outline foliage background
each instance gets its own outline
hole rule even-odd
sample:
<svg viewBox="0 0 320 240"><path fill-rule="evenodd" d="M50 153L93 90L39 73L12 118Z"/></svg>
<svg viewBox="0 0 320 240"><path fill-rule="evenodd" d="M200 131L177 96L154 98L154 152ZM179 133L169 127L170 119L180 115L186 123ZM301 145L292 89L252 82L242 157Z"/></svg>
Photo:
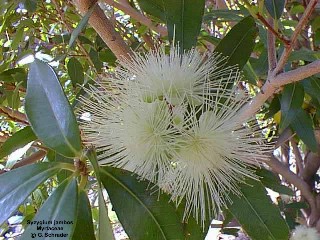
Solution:
<svg viewBox="0 0 320 240"><path fill-rule="evenodd" d="M261 178L260 182L250 180L240 188L244 197L230 196L234 202L223 212L224 220L220 232L237 235L238 228L229 226L240 226L251 239L289 239L289 230L300 224L307 224L320 230L319 197L319 173L320 159L318 149L319 138L320 90L319 74L320 21L318 1L297 0L283 1L183 0L179 1L141 0L103 0L97 4L93 1L26 0L0 1L0 112L1 116L0 149L0 204L0 235L9 237L13 225L6 220L12 215L20 216L18 226L26 229L20 239L28 239L34 228L26 223L32 219L68 219L75 222L66 229L71 239L113 239L112 228L117 229L117 219L106 207L106 202L111 202L122 225L131 239L204 239L205 233L192 217L188 223L182 223L183 205L176 210L174 204L168 203L169 195L154 196L147 191L149 183L138 181L131 174L121 170L98 166L94 150L81 145L77 121L82 121L74 114L80 106L78 100L84 92L83 87L109 75L117 64L116 59L132 51L145 52L163 45L169 46L169 42L176 41L182 49L197 48L200 52L215 51L229 57L228 65L238 64L244 75L242 87L248 89L254 97L253 104L245 107L239 118L256 114L266 138L275 143L277 150L263 168L256 171ZM30 55L35 55L53 66L55 72L47 65L39 61L34 62L31 66L27 64ZM272 204L265 187L280 193ZM61 125L62 120L69 121L69 127L65 128ZM57 129L62 129L59 133L52 135Z"/></svg>

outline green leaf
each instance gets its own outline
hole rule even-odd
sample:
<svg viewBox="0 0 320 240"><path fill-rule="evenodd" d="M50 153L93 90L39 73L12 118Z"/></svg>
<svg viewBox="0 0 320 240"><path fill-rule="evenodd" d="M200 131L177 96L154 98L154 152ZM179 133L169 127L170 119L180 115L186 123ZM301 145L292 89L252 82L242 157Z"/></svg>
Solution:
<svg viewBox="0 0 320 240"><path fill-rule="evenodd" d="M101 184L100 175L100 168L97 158L96 152L93 148L89 148L86 153L86 155L89 160L90 161L96 176L97 180L99 184L100 185L101 185L100 182Z"/></svg>
<svg viewBox="0 0 320 240"><path fill-rule="evenodd" d="M21 42L22 42L24 34L24 28L22 27L20 28L19 28L14 36L14 38L11 44L11 48L14 50L16 50Z"/></svg>
<svg viewBox="0 0 320 240"><path fill-rule="evenodd" d="M36 140L37 138L33 132L30 126L28 126L19 131L14 134L3 143L0 148L0 159L10 154L16 150L24 146L30 142Z"/></svg>
<svg viewBox="0 0 320 240"><path fill-rule="evenodd" d="M281 115L280 130L283 130L289 126L297 115L302 106L304 98L304 90L301 84L297 83L293 83L295 84L290 84L285 86L283 92L280 102L281 104Z"/></svg>
<svg viewBox="0 0 320 240"><path fill-rule="evenodd" d="M318 148L318 145L316 140L314 131L313 127L313 123L311 118L309 114L304 111L303 109L299 109L296 114L295 117L291 123L291 126L300 138L313 152L317 152Z"/></svg>
<svg viewBox="0 0 320 240"><path fill-rule="evenodd" d="M249 61L244 65L243 71L244 77L245 75L245 80L249 82L250 84L257 85L257 83L259 79L259 78L255 72L252 66Z"/></svg>
<svg viewBox="0 0 320 240"><path fill-rule="evenodd" d="M73 31L70 38L69 45L70 48L73 47L75 41L79 35L86 26L88 22L90 17L93 12L96 5L95 3L87 12L81 20L77 26Z"/></svg>
<svg viewBox="0 0 320 240"><path fill-rule="evenodd" d="M65 157L59 154L55 151L53 150L49 150L47 154L47 158L49 162L58 162L65 163L74 164L74 163L73 159ZM69 178L72 174L72 172L66 169L63 169L57 173L57 179L58 183L62 183L65 179Z"/></svg>
<svg viewBox="0 0 320 240"><path fill-rule="evenodd" d="M305 48L301 48L293 52L290 55L288 60L289 62L294 61L307 61L311 62L320 59L320 51L313 51L309 49Z"/></svg>
<svg viewBox="0 0 320 240"><path fill-rule="evenodd" d="M4 71L0 73L0 79L1 81L10 82L22 82L20 81L26 82L27 74L25 69L23 68L13 68Z"/></svg>
<svg viewBox="0 0 320 240"><path fill-rule="evenodd" d="M268 196L266 191L264 187L261 182L249 179L244 183L240 184L240 191L242 195L238 196L234 194L230 195L232 202L232 204L228 207L230 211L241 225L242 227L252 240L287 240L289 236L289 229L278 208L273 204Z"/></svg>
<svg viewBox="0 0 320 240"><path fill-rule="evenodd" d="M74 115L57 77L53 69L47 64L39 60L35 60L31 65L28 77L28 81L27 92L25 100L25 107L26 113L33 130L39 139L48 147L67 157L74 157L80 155L81 149L80 134L76 119Z"/></svg>
<svg viewBox="0 0 320 240"><path fill-rule="evenodd" d="M216 9L218 10L212 10L209 12L204 14L203 21L206 22L212 21L215 20L222 22L235 21L237 22L241 20L245 17L248 16L248 12L244 13L242 11L238 10L220 9Z"/></svg>
<svg viewBox="0 0 320 240"><path fill-rule="evenodd" d="M177 1L167 0L163 0L163 4L165 11L166 20L168 31L169 40L175 44L179 44L180 49L185 50L190 49L196 45L198 35L200 31L205 4L205 0L181 0Z"/></svg>
<svg viewBox="0 0 320 240"><path fill-rule="evenodd" d="M315 77L311 77L302 81L302 84L304 88L305 92L314 98L320 103L320 79Z"/></svg>
<svg viewBox="0 0 320 240"><path fill-rule="evenodd" d="M162 240L182 240L186 239L195 240L200 240L204 239L205 233L202 232L202 228L197 224L193 218L189 218L188 224L182 223L182 219L184 206L177 210L173 203L169 203L170 196L163 194L159 195L154 185L150 182L137 180L130 172L118 169L107 167L103 167L100 174L103 185L105 186L114 209L118 217L126 232L131 240L148 240L153 239Z"/></svg>
<svg viewBox="0 0 320 240"><path fill-rule="evenodd" d="M165 11L162 0L137 0L138 3L142 10L148 14L155 17L163 22L167 21L166 20Z"/></svg>
<svg viewBox="0 0 320 240"><path fill-rule="evenodd" d="M281 186L281 181L279 177L272 172L266 169L262 168L256 170L256 174L261 178L260 180L263 185L268 188L276 192L287 195L292 196L294 195L294 192L289 187L282 185Z"/></svg>
<svg viewBox="0 0 320 240"><path fill-rule="evenodd" d="M84 80L84 70L81 63L74 57L73 57L71 58L70 58L67 65L68 73L70 77L72 84L74 87L78 87L76 86L79 85L83 84Z"/></svg>
<svg viewBox="0 0 320 240"><path fill-rule="evenodd" d="M228 57L226 64L229 66L238 65L239 69L241 70L249 59L250 55L253 50L255 43L255 39L257 34L257 30L255 22L253 17L249 16L242 20L231 29L228 33L220 42L216 48L214 52L220 53L224 56Z"/></svg>
<svg viewBox="0 0 320 240"><path fill-rule="evenodd" d="M35 217L32 221L46 221L41 224L29 224L27 228L19 240L27 240L32 239L32 234L36 234L39 239L51 240L70 239L73 233L76 223L78 196L78 186L75 178L70 181L65 181L57 188L43 205L37 213ZM58 227L63 229L60 230L54 229ZM44 228L44 230L39 229L39 226ZM52 229L45 229L50 228Z"/></svg>
<svg viewBox="0 0 320 240"><path fill-rule="evenodd" d="M100 166L99 166L95 150L93 148L89 148L86 153L87 158L89 159L93 167L96 177L98 184L98 188L99 208L99 216L98 235L98 239L101 240L109 240L114 239L113 231L112 228L109 217L108 216L108 210L102 194L102 185L100 175Z"/></svg>
<svg viewBox="0 0 320 240"><path fill-rule="evenodd" d="M283 12L285 4L285 0L265 0L265 6L270 15L275 19L279 19L281 16Z"/></svg>
<svg viewBox="0 0 320 240"><path fill-rule="evenodd" d="M37 7L37 2L39 1L35 0L25 0L24 3L25 8L27 9L29 13L32 13L36 11Z"/></svg>
<svg viewBox="0 0 320 240"><path fill-rule="evenodd" d="M103 66L103 64L100 59L99 56L98 52L92 48L90 48L89 55L89 56L93 63L95 68L96 68L97 71L100 71Z"/></svg>
<svg viewBox="0 0 320 240"><path fill-rule="evenodd" d="M105 202L103 196L101 189L98 190L99 204L99 220L98 235L98 239L101 240L112 240L116 239L114 237L112 228L109 217L108 216L108 210Z"/></svg>
<svg viewBox="0 0 320 240"><path fill-rule="evenodd" d="M77 215L76 219L77 219L74 232L72 239L77 240L95 240L94 230L90 205L89 200L85 191L81 190L79 193L78 198L78 202Z"/></svg>
<svg viewBox="0 0 320 240"><path fill-rule="evenodd" d="M2 183L0 189L0 201L1 205L0 212L0 225L17 209L19 205L23 203L26 198L31 194L37 186L47 179L53 175L58 172L59 169L57 164L43 163L37 163L12 170L6 173L0 175L0 183Z"/></svg>

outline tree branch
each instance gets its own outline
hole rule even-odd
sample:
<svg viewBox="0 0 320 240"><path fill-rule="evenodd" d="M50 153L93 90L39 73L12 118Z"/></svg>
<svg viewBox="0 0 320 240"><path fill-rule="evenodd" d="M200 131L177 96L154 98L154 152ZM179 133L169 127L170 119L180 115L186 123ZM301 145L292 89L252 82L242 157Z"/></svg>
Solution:
<svg viewBox="0 0 320 240"><path fill-rule="evenodd" d="M0 107L0 113L4 114L12 120L20 123L24 125L29 125L29 123L27 119L26 115L20 112L7 107L1 106Z"/></svg>
<svg viewBox="0 0 320 240"><path fill-rule="evenodd" d="M299 149L295 139L291 139L290 141L295 158L296 162L296 167L298 176L300 176L302 174L303 170L303 160Z"/></svg>
<svg viewBox="0 0 320 240"><path fill-rule="evenodd" d="M19 161L15 164L13 166L11 169L19 168L20 167L34 163L40 160L45 156L46 156L46 151L42 150L39 150L30 156L23 159ZM0 173L1 174L6 172L5 170L1 170Z"/></svg>
<svg viewBox="0 0 320 240"><path fill-rule="evenodd" d="M268 21L261 15L259 14L261 13L257 13L256 15L259 20L266 26L269 31L267 31L273 33L274 36L277 36L278 39L282 41L285 45L286 46L288 46L290 43L291 42L287 39L272 27L272 25L270 25Z"/></svg>
<svg viewBox="0 0 320 240"><path fill-rule="evenodd" d="M311 210L311 212L316 211L317 207L315 199L311 191L311 189L309 185L295 174L288 169L285 165L280 162L273 156L272 157L271 155L270 160L264 162L273 170L273 171L279 174L285 178L288 182L294 185L297 189L301 191L301 195L306 199L310 206Z"/></svg>
<svg viewBox="0 0 320 240"><path fill-rule="evenodd" d="M123 5L113 0L104 0L107 4L116 8L131 16L134 19L142 24L146 26L150 29L158 33L162 36L166 36L167 35L167 31L166 27L160 25L156 25L147 17L143 15L129 5Z"/></svg>
<svg viewBox="0 0 320 240"><path fill-rule="evenodd" d="M306 9L305 10L303 15L298 23L292 36L290 40L290 43L284 50L277 65L277 66L274 71L274 74L277 74L282 71L282 70L286 63L291 52L297 41L299 35L302 30L305 26L308 21L310 16L314 9L318 1L319 0L310 0L310 1Z"/></svg>
<svg viewBox="0 0 320 240"><path fill-rule="evenodd" d="M269 72L272 72L275 68L277 63L276 54L275 40L275 36L269 29L267 32L267 42L268 58L269 68ZM271 26L272 26L274 22L271 16L269 16L268 21Z"/></svg>
<svg viewBox="0 0 320 240"><path fill-rule="evenodd" d="M274 74L270 74L266 82L262 88L260 93L259 93L248 103L239 111L238 117L239 121L245 121L258 111L268 98L272 96L281 86L291 83L299 81L311 76L320 72L320 59L312 63L284 73L279 74L275 77Z"/></svg>
<svg viewBox="0 0 320 240"><path fill-rule="evenodd" d="M115 30L110 20L106 16L103 10L97 5L93 11L93 12L89 19L90 24L96 31L118 59L122 58L126 58L130 55L133 55L130 49L121 37L119 33L115 31ZM74 0L75 5L79 9L82 14L85 14L96 2L96 0Z"/></svg>

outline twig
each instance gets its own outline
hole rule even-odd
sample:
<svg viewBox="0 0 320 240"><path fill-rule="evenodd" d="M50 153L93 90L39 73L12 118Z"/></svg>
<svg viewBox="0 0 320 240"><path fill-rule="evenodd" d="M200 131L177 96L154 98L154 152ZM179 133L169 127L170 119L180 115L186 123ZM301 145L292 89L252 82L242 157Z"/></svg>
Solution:
<svg viewBox="0 0 320 240"><path fill-rule="evenodd" d="M295 156L297 172L298 176L302 174L303 170L303 160L299 149L295 140L296 139L291 139L290 141L294 155Z"/></svg>
<svg viewBox="0 0 320 240"><path fill-rule="evenodd" d="M311 189L309 185L295 174L288 169L285 165L280 162L273 156L272 157L271 155L270 160L264 162L271 167L273 171L279 174L285 178L288 182L294 185L297 189L301 191L301 195L306 199L310 206L312 212L317 210L317 207L315 199L311 191Z"/></svg>
<svg viewBox="0 0 320 240"><path fill-rule="evenodd" d="M104 0L107 4L116 8L131 16L134 19L142 24L146 26L150 29L158 33L162 36L166 36L167 35L167 31L166 27L160 25L156 25L147 17L143 15L129 5L123 5L113 0Z"/></svg>
<svg viewBox="0 0 320 240"><path fill-rule="evenodd" d="M240 121L245 121L258 111L260 107L264 104L266 100L270 97L277 91L279 87L293 82L299 81L311 76L320 72L320 60L315 61L312 63L291 71L279 74L282 70L285 64L286 63L300 32L307 22L309 17L318 1L319 0L311 0L308 5L295 30L290 40L290 43L288 47L286 47L282 54L280 59L277 64L276 68L271 72L269 72L267 80L263 87L261 88L261 92L256 95L254 99L243 107L240 111L238 116Z"/></svg>
<svg viewBox="0 0 320 240"><path fill-rule="evenodd" d="M290 41L289 40L284 37L286 36L284 36L277 31L275 30L274 29L262 15L261 16L259 12L256 15L259 20L267 27L270 32L271 32L280 40L286 45L284 46L288 46L290 45Z"/></svg>
<svg viewBox="0 0 320 240"><path fill-rule="evenodd" d="M46 155L46 151L40 150L30 156L23 159L19 161L15 164L13 166L11 169L19 168L20 167L31 164L40 160ZM1 170L0 173L1 174L6 172L6 170Z"/></svg>
<svg viewBox="0 0 320 240"><path fill-rule="evenodd" d="M313 182L312 179L313 177L317 172L320 166L320 158L318 154L311 152L310 152L306 155L305 160L305 167L302 173L301 174L302 179L304 180L308 183L311 183L308 185L313 185L312 182Z"/></svg>
<svg viewBox="0 0 320 240"><path fill-rule="evenodd" d="M74 30L73 29L69 24L65 18L64 14L59 5L56 1L57 0L52 0L52 3L55 5L56 9L57 12L62 23L63 23L70 33ZM96 69L93 62L90 57L89 54L85 48L84 48L79 40L80 39L76 39L77 46L78 46L80 50L86 57L90 65L93 69Z"/></svg>
<svg viewBox="0 0 320 240"><path fill-rule="evenodd" d="M146 44L150 49L155 50L155 45L152 38L149 34L145 33L141 35L141 36ZM136 23L136 25L138 28L142 25L140 23Z"/></svg>
<svg viewBox="0 0 320 240"><path fill-rule="evenodd" d="M24 125L29 125L29 123L27 119L26 115L20 112L7 107L1 106L0 107L0 113L4 114L9 118L14 121L18 122Z"/></svg>
<svg viewBox="0 0 320 240"><path fill-rule="evenodd" d="M245 121L258 111L260 107L264 104L266 100L274 94L278 88L284 85L302 80L320 72L320 59L312 63L290 71L288 72L282 73L275 76L273 74L269 74L269 76L264 86L262 87L261 92L256 95L251 102L247 103L239 112L238 117L239 121Z"/></svg>
<svg viewBox="0 0 320 240"><path fill-rule="evenodd" d="M115 30L110 20L106 16L102 9L97 5L93 11L92 15L90 16L89 21L90 25L92 26L115 55L118 59L122 58L126 58L130 55L133 55L130 49L121 37L119 33L115 31ZM74 0L75 4L82 14L84 14L97 2L94 0Z"/></svg>
<svg viewBox="0 0 320 240"><path fill-rule="evenodd" d="M271 72L275 69L277 62L276 55L275 40L275 36L271 31L267 31L267 41L268 47L267 45L268 54L269 72ZM273 20L271 16L269 16L268 21L271 26L272 26L274 21Z"/></svg>
<svg viewBox="0 0 320 240"><path fill-rule="evenodd" d="M295 45L299 35L302 30L305 26L308 21L309 16L310 16L314 9L318 1L319 0L310 0L310 1L303 15L298 23L292 36L290 40L290 44L285 48L281 56L276 68L275 67L274 73L277 74L282 71L282 70L285 65L292 50Z"/></svg>

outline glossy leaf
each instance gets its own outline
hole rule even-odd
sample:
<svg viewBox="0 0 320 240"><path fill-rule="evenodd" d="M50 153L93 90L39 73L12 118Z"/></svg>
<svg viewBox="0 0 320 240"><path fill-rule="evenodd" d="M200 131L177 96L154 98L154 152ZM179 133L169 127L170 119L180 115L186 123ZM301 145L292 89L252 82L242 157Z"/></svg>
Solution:
<svg viewBox="0 0 320 240"><path fill-rule="evenodd" d="M320 103L320 79L315 77L311 77L302 81L302 84L306 93L307 93L314 98Z"/></svg>
<svg viewBox="0 0 320 240"><path fill-rule="evenodd" d="M167 21L166 20L165 11L162 0L137 0L138 3L142 10L144 11L148 14L155 17L163 22Z"/></svg>
<svg viewBox="0 0 320 240"><path fill-rule="evenodd" d="M279 177L267 169L262 168L256 170L256 173L260 178L261 183L266 187L276 192L287 195L292 196L294 195L294 192L288 187L281 184L281 181Z"/></svg>
<svg viewBox="0 0 320 240"><path fill-rule="evenodd" d="M47 223L39 224L29 224L19 240L27 240L31 239L32 234L36 234L39 239L51 240L70 239L73 233L76 224L78 196L78 187L76 179L72 179L71 181L66 181L59 185L59 186L52 194L43 205L37 213L35 217L32 221L47 221ZM40 226L46 228L53 228L51 229L46 229L42 230L37 227ZM62 227L62 230L55 230L56 227ZM57 234L64 234L64 236L56 235Z"/></svg>
<svg viewBox="0 0 320 240"><path fill-rule="evenodd" d="M81 190L78 195L78 205L77 212L76 223L73 236L72 237L73 240L95 240L94 230L90 205L89 200L85 191Z"/></svg>
<svg viewBox="0 0 320 240"><path fill-rule="evenodd" d="M97 71L100 71L103 66L103 64L100 59L99 56L98 52L92 48L90 48L89 54L90 58L92 61Z"/></svg>
<svg viewBox="0 0 320 240"><path fill-rule="evenodd" d="M169 40L175 44L179 44L179 47L183 50L190 49L196 45L198 35L200 31L205 4L205 0L181 0L177 1L167 0L162 0L165 12L166 20L168 31Z"/></svg>
<svg viewBox="0 0 320 240"><path fill-rule="evenodd" d="M90 17L93 12L96 5L95 3L87 12L78 24L76 28L75 28L71 34L71 36L69 42L69 47L73 47L74 43L78 37L79 35L86 26L88 22Z"/></svg>
<svg viewBox="0 0 320 240"><path fill-rule="evenodd" d="M70 77L72 84L75 87L77 87L78 83L80 85L83 83L84 79L84 70L81 63L74 57L70 58L67 65L68 71L68 73Z"/></svg>
<svg viewBox="0 0 320 240"><path fill-rule="evenodd" d="M1 185L0 190L0 201L1 205L0 212L0 225L17 209L19 205L23 203L28 196L32 193L37 186L53 175L58 172L59 169L57 165L48 163L37 163L12 170L6 173L0 175L0 181Z"/></svg>
<svg viewBox="0 0 320 240"><path fill-rule="evenodd" d="M28 77L28 83L25 104L26 113L33 130L37 136L45 145L63 155L69 157L80 155L81 149L80 134L76 119L74 115L57 77L53 69L47 64L39 60L35 60L31 65Z"/></svg>
<svg viewBox="0 0 320 240"><path fill-rule="evenodd" d="M56 162L74 164L74 163L73 159L65 157L59 154L53 150L49 150L47 154L47 158L49 162ZM64 169L60 169L62 170L58 172L60 173L57 173L57 179L58 183L62 183L65 179L69 178L72 174L72 172L68 170Z"/></svg>
<svg viewBox="0 0 320 240"><path fill-rule="evenodd" d="M245 80L249 82L251 84L256 85L259 79L252 66L249 61L244 65L243 71L244 77L245 75Z"/></svg>
<svg viewBox="0 0 320 240"><path fill-rule="evenodd" d="M16 150L37 139L30 126L27 126L14 134L3 143L0 148L0 159L10 154Z"/></svg>
<svg viewBox="0 0 320 240"><path fill-rule="evenodd" d="M98 199L99 207L99 216L98 235L98 239L101 240L113 240L114 238L113 232L109 217L108 216L108 209L104 200L103 194L102 191L103 187L101 182L100 173L100 166L99 166L95 150L91 148L87 150L86 155L93 167L96 177L98 184L98 195L99 201Z"/></svg>
<svg viewBox="0 0 320 240"><path fill-rule="evenodd" d="M312 119L311 119L310 115L306 113L303 109L299 109L297 112L295 117L291 123L291 125L293 129L304 143L314 152L317 152L318 148L318 145L315 136Z"/></svg>
<svg viewBox="0 0 320 240"><path fill-rule="evenodd" d="M96 176L97 180L100 186L101 179L100 181L100 167L98 162L96 153L94 149L93 148L89 148L86 153L86 155L90 162L92 166Z"/></svg>
<svg viewBox="0 0 320 240"><path fill-rule="evenodd" d="M99 205L99 218L98 235L98 239L101 240L112 240L116 239L114 237L112 228L109 217L108 216L108 210L105 202L103 196L101 189L99 189L98 191L98 195L99 201L98 199Z"/></svg>
<svg viewBox="0 0 320 240"><path fill-rule="evenodd" d="M139 181L131 173L124 170L116 169L108 167L104 167L100 173L101 180L107 191L114 209L116 212L118 217L126 232L131 240L142 240L157 239L170 240L174 239L181 240L187 239L198 240L204 239L204 234L201 227L195 223L194 219L190 218L188 224L183 224L182 221L183 209L177 210L173 204L169 202L170 197L164 194L158 195L155 188L151 183L144 181Z"/></svg>
<svg viewBox="0 0 320 240"><path fill-rule="evenodd" d="M297 115L302 106L304 98L304 90L300 83L296 83L294 84L290 84L285 86L280 102L281 104L281 116L280 129L283 130L291 124L294 119Z"/></svg>
<svg viewBox="0 0 320 240"><path fill-rule="evenodd" d="M254 18L250 16L243 19L230 30L227 35L223 38L215 49L215 52L220 53L224 56L228 57L227 66L238 65L239 69L242 69L248 60L253 49L255 44L255 39L257 34L257 30Z"/></svg>
<svg viewBox="0 0 320 240"><path fill-rule="evenodd" d="M265 0L265 6L270 15L275 19L279 19L281 16L283 12L285 4L285 0Z"/></svg>
<svg viewBox="0 0 320 240"><path fill-rule="evenodd" d="M271 201L264 187L261 182L249 179L246 182L240 185L242 195L238 196L233 194L230 195L232 203L228 208L244 230L252 240L287 240L289 236L289 229L278 208Z"/></svg>

